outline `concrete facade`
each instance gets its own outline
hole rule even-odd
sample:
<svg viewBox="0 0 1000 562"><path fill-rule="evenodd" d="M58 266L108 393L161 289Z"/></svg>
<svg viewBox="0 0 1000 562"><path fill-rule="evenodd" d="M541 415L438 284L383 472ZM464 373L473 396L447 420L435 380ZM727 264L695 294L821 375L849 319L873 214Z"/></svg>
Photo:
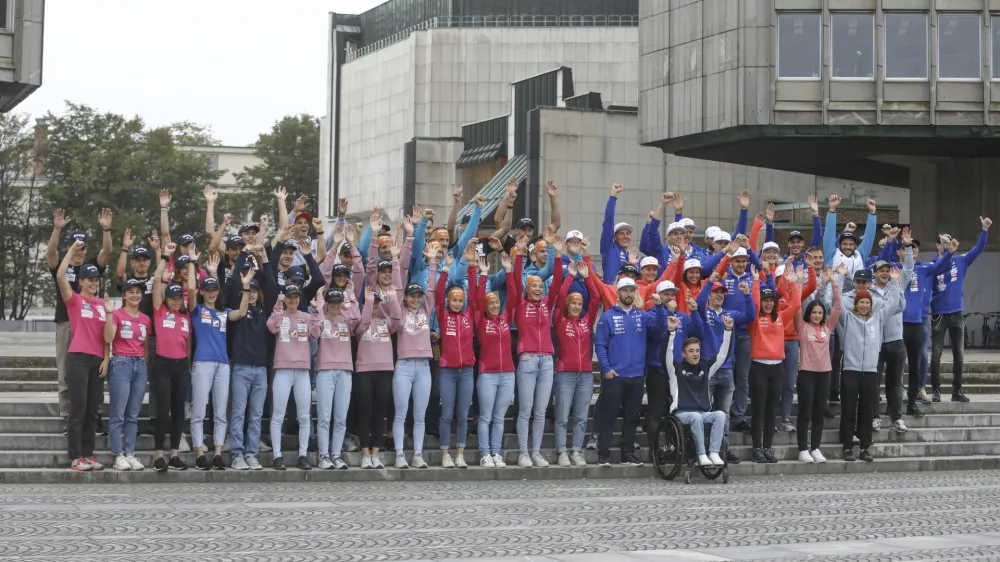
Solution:
<svg viewBox="0 0 1000 562"><path fill-rule="evenodd" d="M44 19L45 0L9 0L0 5L0 75L0 112L10 111L42 84Z"/></svg>
<svg viewBox="0 0 1000 562"><path fill-rule="evenodd" d="M216 182L217 188L222 191L228 191L241 188L236 179L236 174L243 173L249 168L259 165L262 161L254 154L255 149L251 147L219 146L180 146L179 149L204 155L213 170L220 170L224 173Z"/></svg>

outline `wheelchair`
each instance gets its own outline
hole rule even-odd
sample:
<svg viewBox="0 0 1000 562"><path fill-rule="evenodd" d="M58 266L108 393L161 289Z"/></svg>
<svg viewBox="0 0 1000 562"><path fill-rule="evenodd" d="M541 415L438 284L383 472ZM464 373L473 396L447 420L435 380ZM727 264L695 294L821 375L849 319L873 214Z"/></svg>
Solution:
<svg viewBox="0 0 1000 562"><path fill-rule="evenodd" d="M651 455L655 467L663 479L673 481L683 469L683 477L686 484L690 484L693 470L697 468L706 479L715 481L721 476L723 483L729 483L729 474L728 463L721 466L702 466L698 465L695 443L689 427L685 427L675 415L669 413L664 419L654 439ZM728 436L724 436L719 456L725 461L728 450ZM706 445L710 434L710 425L706 425L705 431Z"/></svg>

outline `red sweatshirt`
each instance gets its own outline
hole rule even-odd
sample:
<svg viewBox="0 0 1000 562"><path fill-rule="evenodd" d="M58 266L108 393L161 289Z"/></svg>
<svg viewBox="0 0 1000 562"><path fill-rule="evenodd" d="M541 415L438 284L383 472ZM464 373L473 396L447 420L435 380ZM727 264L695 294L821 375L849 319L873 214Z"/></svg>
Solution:
<svg viewBox="0 0 1000 562"><path fill-rule="evenodd" d="M815 268L808 268L808 280L802 289L800 303L809 297L817 288L817 278ZM778 285L779 309L784 311L789 305L789 287L784 275L779 278ZM796 327L795 322L786 322L784 332L786 341L793 341L798 340L798 333Z"/></svg>
<svg viewBox="0 0 1000 562"><path fill-rule="evenodd" d="M436 295L436 314L442 339L440 343L441 352L440 367L455 369L463 367L472 367L476 360L473 349L474 330L472 320L472 310L467 306L463 312L457 313L450 312L447 305L447 291L448 269L438 275Z"/></svg>
<svg viewBox="0 0 1000 562"><path fill-rule="evenodd" d="M684 266L686 259L686 255L682 252L678 259L670 264L665 271L665 275L669 274L670 278L678 289L676 295L677 311L686 314L690 316L690 311L688 303L688 298L696 299L705 283L708 283L708 279L703 279L694 286L688 285L685 280L684 270Z"/></svg>
<svg viewBox="0 0 1000 562"><path fill-rule="evenodd" d="M779 312L777 320L772 321L771 315L757 313L757 319L748 326L751 343L751 360L774 360L781 361L785 360L784 345L784 339L785 325L793 323L794 317L801 307L801 293L798 285L793 283L790 287L791 299L787 308ZM752 292L755 307L760 311L760 289L761 283L755 282ZM776 301L775 306L779 306Z"/></svg>
<svg viewBox="0 0 1000 562"><path fill-rule="evenodd" d="M589 307L582 315L576 318L571 318L565 315L566 300L572 283L564 283L556 302L553 312L555 319L554 323L559 349L555 370L559 372L592 372L591 332L593 324L597 317L597 310L601 303L599 297L597 286L592 276L587 276L584 281L590 296Z"/></svg>
<svg viewBox="0 0 1000 562"><path fill-rule="evenodd" d="M556 268L553 274L552 281L548 295L544 295L539 301L532 301L523 296L524 292L523 281L520 277L515 276L515 291L522 299L516 311L516 321L519 333L518 342L518 353L550 355L554 353L551 336L551 311L561 288L563 277L561 268ZM518 255L516 259L519 263L524 259L524 255Z"/></svg>
<svg viewBox="0 0 1000 562"><path fill-rule="evenodd" d="M487 277L481 274L478 278L476 305L474 317L480 349L479 358L479 374L515 372L511 350L511 340L510 323L519 307L520 295L514 290L508 291L506 307L498 316L491 318L486 317L486 291ZM515 288L514 280L522 276L521 261L517 259L514 272L506 274L506 287ZM470 292L477 277L470 275ZM473 300L469 299L471 305Z"/></svg>

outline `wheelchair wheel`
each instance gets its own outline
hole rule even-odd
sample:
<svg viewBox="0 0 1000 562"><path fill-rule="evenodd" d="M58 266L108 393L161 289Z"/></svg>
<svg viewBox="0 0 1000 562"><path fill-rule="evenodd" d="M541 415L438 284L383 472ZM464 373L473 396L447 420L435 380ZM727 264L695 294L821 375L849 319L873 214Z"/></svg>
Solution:
<svg viewBox="0 0 1000 562"><path fill-rule="evenodd" d="M684 462L684 435L682 426L677 418L672 415L666 415L663 420L654 439L654 447L651 455L654 465L664 480L672 480L676 477Z"/></svg>
<svg viewBox="0 0 1000 562"><path fill-rule="evenodd" d="M722 477L724 485L729 483L729 472L728 467L724 467L722 473Z"/></svg>

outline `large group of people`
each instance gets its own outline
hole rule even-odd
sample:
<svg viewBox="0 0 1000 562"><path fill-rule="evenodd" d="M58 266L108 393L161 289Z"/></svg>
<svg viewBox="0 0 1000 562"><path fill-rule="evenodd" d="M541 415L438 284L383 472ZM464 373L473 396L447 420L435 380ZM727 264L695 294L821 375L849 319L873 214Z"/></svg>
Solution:
<svg viewBox="0 0 1000 562"><path fill-rule="evenodd" d="M814 226L810 245L800 231L789 232L784 255L775 237L773 204L749 222L750 193L739 194L740 217L732 232L710 225L699 240L680 193L665 192L633 245L634 226L616 219L615 205L626 189L612 186L600 235L598 272L590 256L590 239L578 229L561 236L557 186L546 184L552 216L539 235L532 219L513 217L519 180L512 178L494 216L495 232L479 235L483 201L476 195L472 213L458 219L464 191L458 187L447 223L435 224L435 212L415 205L393 233L375 208L364 231L347 220L348 201L341 199L332 226L307 212L308 197L299 197L289 213L285 188L276 189L277 224L272 228L268 217L236 226L228 213L215 224L215 191L205 186L207 247L201 249L195 234L170 234L170 192L161 192L159 229L126 228L112 280L121 293L120 305L101 289L113 253L111 209L101 212L102 250L88 259L89 235L81 230L64 233L70 217L57 209L47 255L59 298L56 311L60 414L64 417L72 471L102 470L94 448L108 381L107 431L114 470L144 470L136 452L139 416L148 384L155 471L188 469L180 454L189 431L197 470L261 470L260 451L273 450L272 469L312 469L308 451L314 447L320 469L348 469L346 451L360 451L360 469L385 469L380 451L391 448L396 469L425 468L424 434L437 435L443 468L504 468L504 418L514 410L518 467L587 466L584 449L597 449L598 464L609 467L615 433L621 432L617 462L638 466L636 434L644 408L648 447L668 413L692 428L699 465L739 463L739 456L721 447L728 430L751 433L753 463L778 463L773 444L776 431L796 432L800 462L826 462L820 440L831 403L841 403L840 441L845 460L873 461L871 432L881 430L880 388L884 380L886 411L893 432L908 431L904 418L923 415L917 403L941 400L940 363L945 336L950 335L954 362L952 401L968 402L962 390L963 287L966 271L984 247L992 220L982 217L980 238L970 252L960 255L958 239L938 233L931 261L917 261L920 245L906 226L878 225L875 200L869 200L863 237L853 222L838 228L839 196L830 195L824 227L817 198L809 197ZM542 452L547 413L554 418L554 458ZM478 435L479 459L465 459L471 417ZM594 392L595 356L601 380L590 434L588 419ZM297 449L286 465L281 438L297 434ZM210 423L212 449L206 445L206 422ZM661 227L668 206L674 221ZM932 395L925 393L929 363ZM904 402L904 362L909 374Z"/></svg>

